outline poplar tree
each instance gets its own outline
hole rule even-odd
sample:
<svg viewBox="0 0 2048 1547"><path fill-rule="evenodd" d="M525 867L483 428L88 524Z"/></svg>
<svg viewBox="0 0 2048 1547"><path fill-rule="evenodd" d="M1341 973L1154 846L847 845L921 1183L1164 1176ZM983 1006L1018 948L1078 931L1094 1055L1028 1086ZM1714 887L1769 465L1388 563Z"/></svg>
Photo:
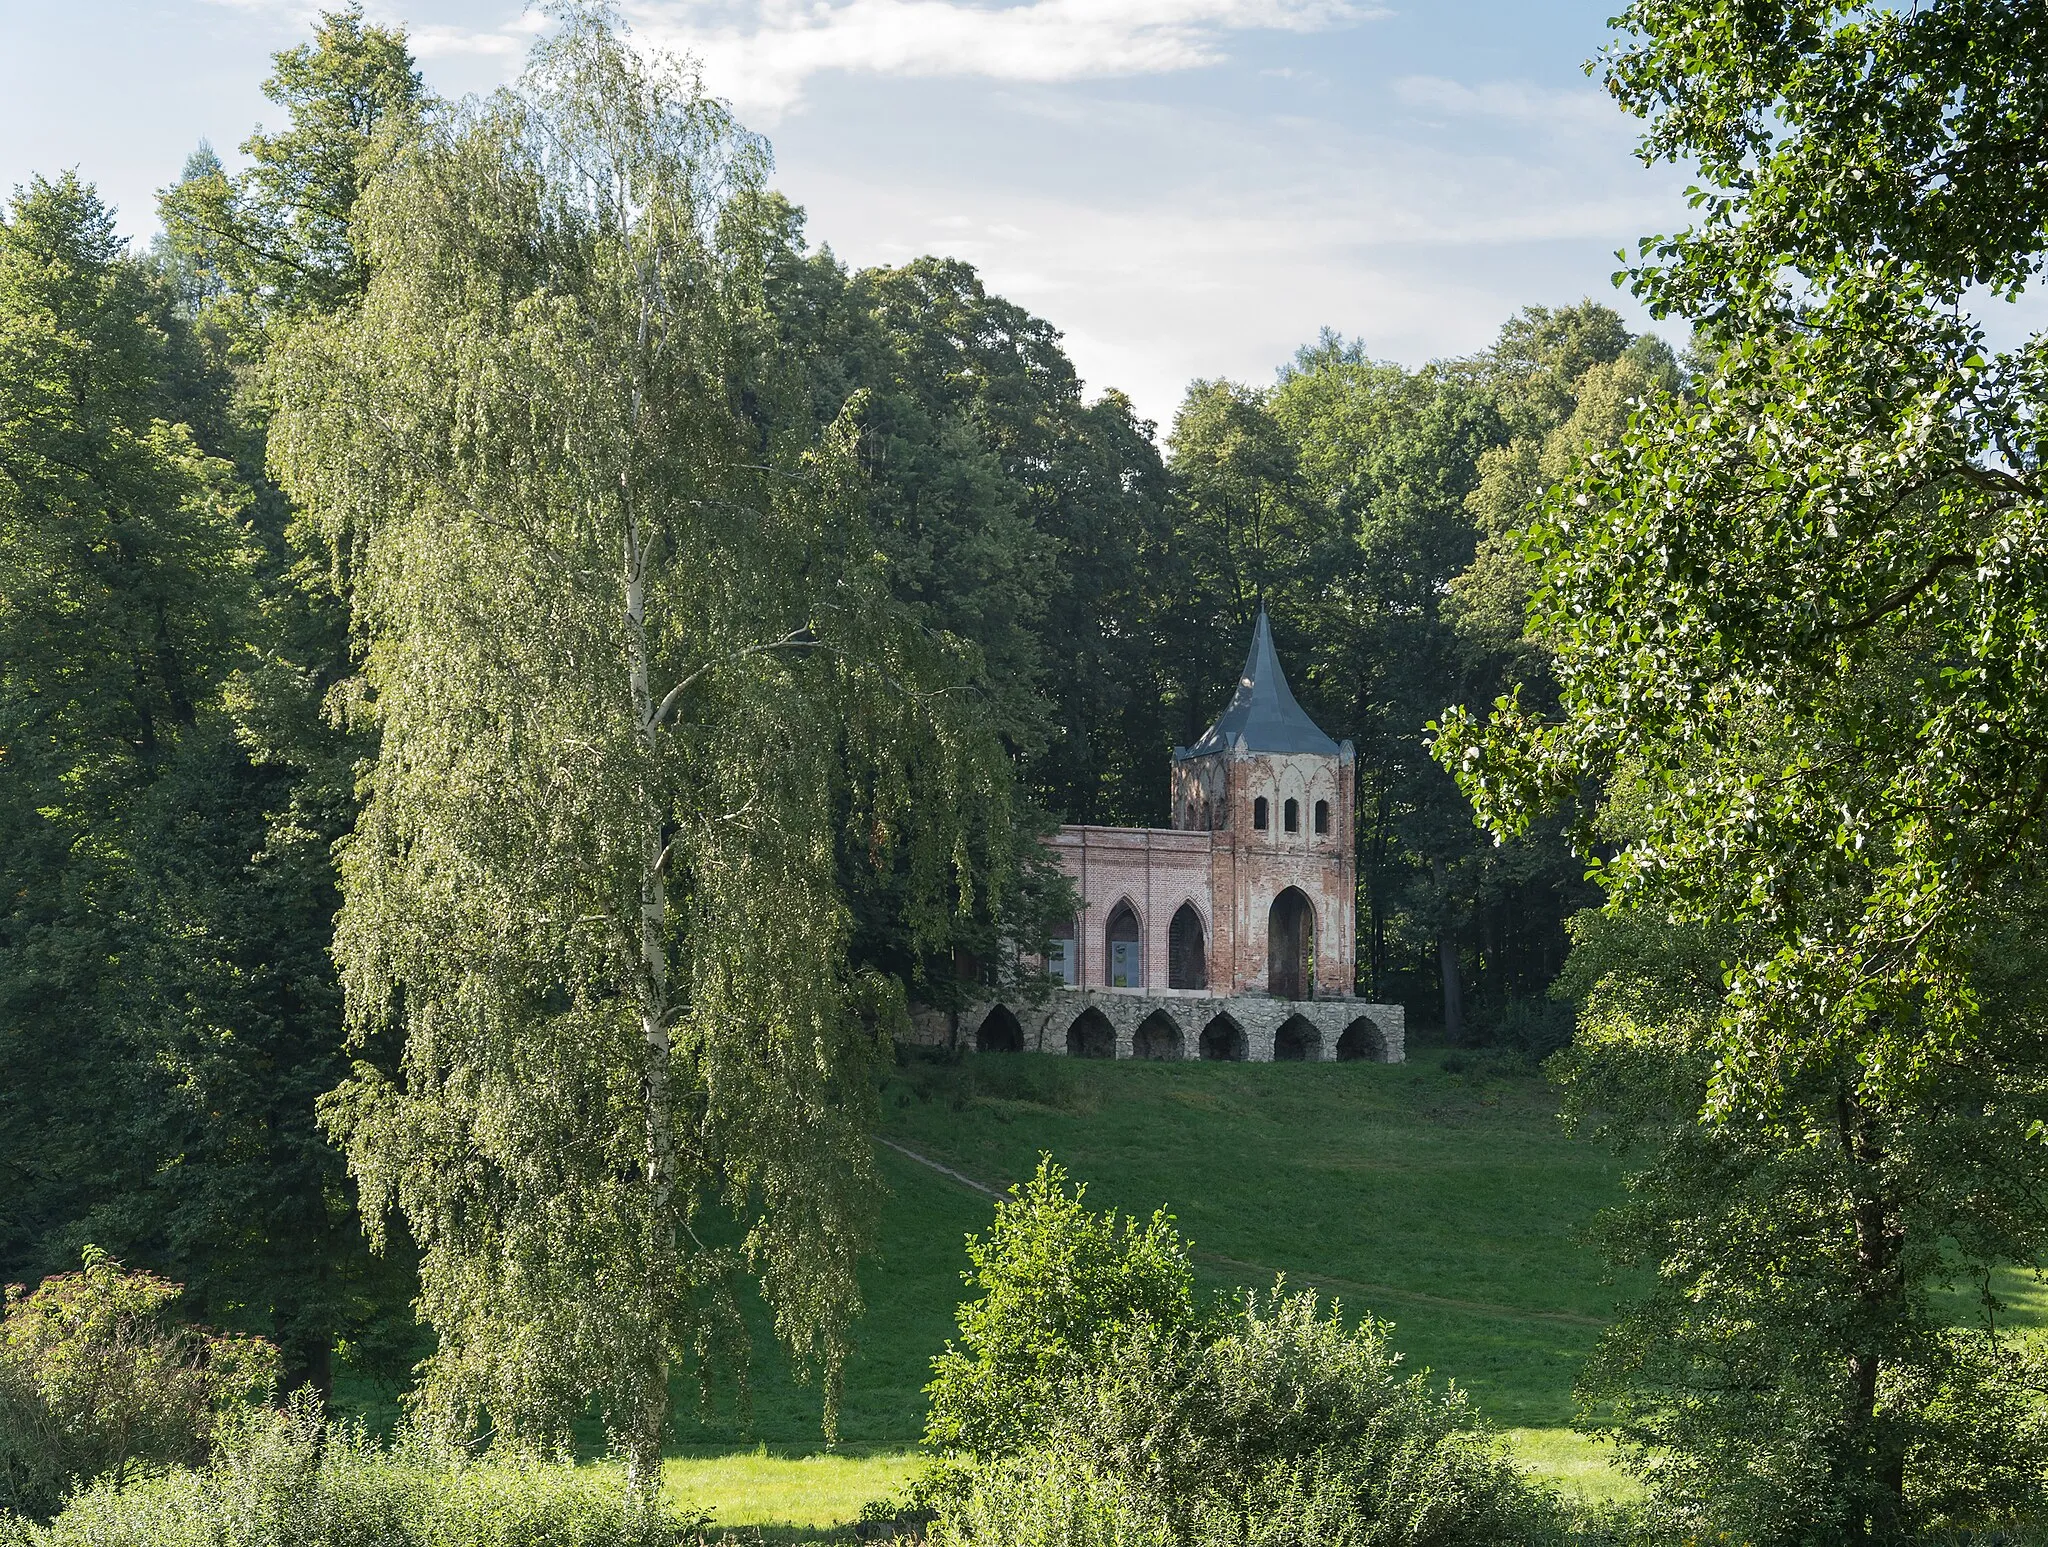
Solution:
<svg viewBox="0 0 2048 1547"><path fill-rule="evenodd" d="M601 7L568 6L515 89L444 114L368 186L354 217L370 280L360 302L291 330L278 353L271 456L281 483L322 531L352 597L361 670L351 708L380 732L361 821L344 850L336 946L354 1035L403 1027L402 1078L363 1068L325 1104L374 1221L400 1211L421 1249L422 1312L440 1339L413 1400L428 1420L537 1447L566 1444L569 1421L596 1405L642 1498L657 1488L673 1375L714 1371L745 1342L735 1290L752 1274L799 1365L823 1372L829 1427L876 1187L869 1141L870 1062L903 1012L900 986L848 968L849 916L834 864L842 842L916 878L909 928L936 934L948 909L971 909L969 853L998 887L1008 868L1008 772L946 637L918 630L893 601L864 520L854 447L858 400L821 436L773 350L762 282L782 218L764 187L768 155L676 61L636 54Z"/></svg>

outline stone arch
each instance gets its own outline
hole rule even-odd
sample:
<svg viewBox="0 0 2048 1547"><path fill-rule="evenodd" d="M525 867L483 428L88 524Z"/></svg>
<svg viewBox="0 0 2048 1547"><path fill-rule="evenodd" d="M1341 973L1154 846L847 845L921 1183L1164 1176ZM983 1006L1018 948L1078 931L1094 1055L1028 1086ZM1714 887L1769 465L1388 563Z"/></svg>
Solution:
<svg viewBox="0 0 2048 1547"><path fill-rule="evenodd" d="M1322 1035L1319 1029L1304 1016L1296 1015L1283 1022L1274 1035L1274 1061L1320 1061L1322 1054Z"/></svg>
<svg viewBox="0 0 2048 1547"><path fill-rule="evenodd" d="M1098 1008L1090 1006L1077 1016L1067 1032L1066 1046L1068 1057L1112 1059L1116 1056L1116 1036L1114 1027Z"/></svg>
<svg viewBox="0 0 2048 1547"><path fill-rule="evenodd" d="M1228 1013L1216 1015L1204 1028L1199 1037L1199 1057L1206 1061L1245 1061L1249 1055L1248 1039L1244 1031Z"/></svg>
<svg viewBox="0 0 2048 1547"><path fill-rule="evenodd" d="M1015 1015L1006 1005L999 1003L992 1007L983 1018L976 1033L975 1048L978 1053L1019 1052L1025 1050L1024 1034L1020 1023Z"/></svg>
<svg viewBox="0 0 2048 1547"><path fill-rule="evenodd" d="M1175 912L1170 923L1168 943L1168 987L1174 989L1205 989L1208 985L1206 931L1200 914L1191 900L1183 903Z"/></svg>
<svg viewBox="0 0 2048 1547"><path fill-rule="evenodd" d="M1386 1039L1377 1024L1369 1018L1361 1017L1345 1028L1336 1045L1336 1057L1338 1061L1388 1061Z"/></svg>
<svg viewBox="0 0 2048 1547"><path fill-rule="evenodd" d="M1159 1061L1176 1061L1185 1057L1184 1042L1180 1028L1164 1010L1155 1010L1138 1025L1133 1040L1133 1057Z"/></svg>
<svg viewBox="0 0 2048 1547"><path fill-rule="evenodd" d="M1268 912L1268 992L1278 999L1303 1000L1313 998L1316 927L1313 905L1302 891L1290 886L1277 894Z"/></svg>
<svg viewBox="0 0 2048 1547"><path fill-rule="evenodd" d="M1134 904L1126 897L1118 901L1109 913L1104 929L1104 983L1112 987L1140 988L1144 986L1144 954L1142 921Z"/></svg>

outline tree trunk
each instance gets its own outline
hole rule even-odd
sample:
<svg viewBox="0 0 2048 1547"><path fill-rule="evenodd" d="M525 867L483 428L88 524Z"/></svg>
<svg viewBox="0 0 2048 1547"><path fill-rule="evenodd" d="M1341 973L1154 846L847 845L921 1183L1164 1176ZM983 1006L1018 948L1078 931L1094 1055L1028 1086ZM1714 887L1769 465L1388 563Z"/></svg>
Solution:
<svg viewBox="0 0 2048 1547"><path fill-rule="evenodd" d="M1444 1034L1447 1045L1456 1046L1463 1044L1462 992L1460 982L1457 941L1450 923L1446 892L1445 867L1441 861L1432 859L1431 867L1437 893L1438 908L1444 919L1439 926L1438 955L1442 985Z"/></svg>
<svg viewBox="0 0 2048 1547"><path fill-rule="evenodd" d="M1444 1032L1447 1045L1458 1046L1463 1042L1462 995L1459 974L1458 951L1455 939L1447 930L1439 936L1438 953L1442 983Z"/></svg>
<svg viewBox="0 0 2048 1547"><path fill-rule="evenodd" d="M664 822L650 795L643 788L642 799L635 977L642 1043L643 1177L647 1191L646 1334L649 1339L626 1444L626 1486L636 1508L652 1505L661 1487L660 1451L667 1427L669 1367L665 1342L672 1242L669 1221L675 1177L669 983L666 925ZM647 545L629 497L624 520L625 616L630 690L636 737L651 769L658 736L646 631Z"/></svg>
<svg viewBox="0 0 2048 1547"><path fill-rule="evenodd" d="M1902 1244L1891 1207L1878 1190L1878 1175L1884 1157L1882 1143L1873 1135L1871 1117L1858 1097L1844 1090L1837 1098L1838 1129L1856 1191L1853 1204L1857 1289L1865 1313L1863 1335L1867 1339L1897 1314L1904 1287L1897 1269ZM1843 1461L1874 1484L1867 1500L1853 1502L1844 1525L1844 1539L1854 1547L1893 1536L1904 1515L1905 1457L1896 1445L1879 1440L1877 1412L1883 1357L1873 1348L1851 1349L1847 1361L1847 1427L1851 1452Z"/></svg>

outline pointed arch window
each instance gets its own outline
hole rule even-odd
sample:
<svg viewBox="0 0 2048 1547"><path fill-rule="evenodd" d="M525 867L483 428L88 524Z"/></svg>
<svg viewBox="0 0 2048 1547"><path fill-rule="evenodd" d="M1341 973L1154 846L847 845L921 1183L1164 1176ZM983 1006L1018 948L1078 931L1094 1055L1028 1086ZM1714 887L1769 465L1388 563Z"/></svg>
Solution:
<svg viewBox="0 0 2048 1547"><path fill-rule="evenodd" d="M1284 831L1291 834L1300 831L1300 809L1297 799L1290 798L1284 802L1283 813L1283 821Z"/></svg>
<svg viewBox="0 0 2048 1547"><path fill-rule="evenodd" d="M1313 822L1314 832L1319 836L1327 836L1330 831L1330 813L1328 800L1316 800L1313 810Z"/></svg>
<svg viewBox="0 0 2048 1547"><path fill-rule="evenodd" d="M1269 829L1269 802L1265 796L1256 797L1253 804L1253 825L1256 830L1263 831Z"/></svg>
<svg viewBox="0 0 2048 1547"><path fill-rule="evenodd" d="M1184 903L1175 913L1170 923L1168 955L1169 989L1205 989L1207 985L1206 940L1201 918L1192 903Z"/></svg>
<svg viewBox="0 0 2048 1547"><path fill-rule="evenodd" d="M1138 917L1129 902L1120 902L1110 916L1105 930L1107 986L1122 988L1142 988L1144 983L1142 934Z"/></svg>

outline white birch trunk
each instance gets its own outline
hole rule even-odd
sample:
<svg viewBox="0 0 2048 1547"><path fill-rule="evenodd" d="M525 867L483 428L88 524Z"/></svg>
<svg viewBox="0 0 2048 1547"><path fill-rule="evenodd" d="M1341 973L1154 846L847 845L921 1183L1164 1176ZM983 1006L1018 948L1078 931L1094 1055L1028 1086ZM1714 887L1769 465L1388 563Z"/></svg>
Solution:
<svg viewBox="0 0 2048 1547"><path fill-rule="evenodd" d="M663 829L660 810L649 789L640 791L640 853L636 973L643 1060L644 1176L653 1231L646 1302L655 1342L647 1351L638 1411L626 1448L626 1484L629 1497L640 1505L651 1505L661 1489L661 1442L666 1429L669 1369L661 1322L668 1292L666 1252L663 1243L675 1182L669 981ZM651 777L659 732L652 689L646 618L649 548L626 472L621 472L626 640L630 695L636 739ZM643 401L642 380L649 330L648 305L643 287L630 418L631 435L638 437Z"/></svg>

